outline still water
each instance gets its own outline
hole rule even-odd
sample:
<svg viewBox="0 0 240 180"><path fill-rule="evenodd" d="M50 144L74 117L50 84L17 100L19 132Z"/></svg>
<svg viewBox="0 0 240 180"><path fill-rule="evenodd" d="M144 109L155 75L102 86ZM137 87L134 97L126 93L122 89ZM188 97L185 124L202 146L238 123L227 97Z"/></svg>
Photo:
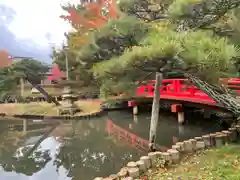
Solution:
<svg viewBox="0 0 240 180"><path fill-rule="evenodd" d="M112 112L107 116L83 121L70 121L62 122L54 129L50 131L52 124L45 127L31 129L25 134L20 131L12 130L4 130L4 123L0 121L0 180L90 180L97 176L104 176L115 173L127 162L133 159L137 160L142 155L148 152L139 151L135 148L130 146L123 141L119 140L115 137L109 135L107 129L107 123L109 119L120 127L144 139L148 139L148 135L150 118L150 113L143 113L137 117L133 117L131 113L122 111ZM157 138L158 145L169 146L172 144L172 137L174 136L181 140L219 130L219 128L216 123L202 120L197 121L198 124L190 122L182 128L178 126L176 118L163 113L160 117Z"/></svg>

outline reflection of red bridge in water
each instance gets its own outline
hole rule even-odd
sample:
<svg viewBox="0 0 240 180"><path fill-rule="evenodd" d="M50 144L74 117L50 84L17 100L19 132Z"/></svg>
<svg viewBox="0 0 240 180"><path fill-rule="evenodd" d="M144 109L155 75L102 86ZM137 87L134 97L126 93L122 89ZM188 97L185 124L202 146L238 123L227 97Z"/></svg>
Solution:
<svg viewBox="0 0 240 180"><path fill-rule="evenodd" d="M189 83L187 79L165 79L162 81L161 94L161 99L180 101L183 101L193 103L203 104L211 106L218 106L215 101L206 94L200 90L195 86ZM154 80L151 80L147 85L143 85L138 87L136 91L136 95L139 96L148 98L152 98L154 94ZM240 94L240 78L232 78L230 79L224 79L228 88L233 90L237 93Z"/></svg>
<svg viewBox="0 0 240 180"><path fill-rule="evenodd" d="M164 79L162 82L161 93L161 99L171 100L178 101L200 104L211 106L219 106L215 101L206 94L200 90L195 86L190 84L187 79ZM110 120L108 120L107 127L109 135L115 136L118 139L123 141L133 147L139 150L144 151L148 151L149 141L142 138L120 127L114 123ZM139 86L136 91L136 95L140 97L152 98L154 94L154 81L148 81L150 82L146 85ZM240 94L240 79L232 79L227 80L226 86L230 89L234 90L236 93ZM167 147L159 147L158 150L163 151L167 151ZM129 105L131 106L136 105L134 101L129 101L133 103Z"/></svg>
<svg viewBox="0 0 240 180"><path fill-rule="evenodd" d="M108 134L116 137L120 140L121 140L133 147L141 151L149 151L149 141L142 138L128 131L117 125L110 120L108 120L107 125ZM157 150L160 151L166 151L169 150L165 147L157 147Z"/></svg>

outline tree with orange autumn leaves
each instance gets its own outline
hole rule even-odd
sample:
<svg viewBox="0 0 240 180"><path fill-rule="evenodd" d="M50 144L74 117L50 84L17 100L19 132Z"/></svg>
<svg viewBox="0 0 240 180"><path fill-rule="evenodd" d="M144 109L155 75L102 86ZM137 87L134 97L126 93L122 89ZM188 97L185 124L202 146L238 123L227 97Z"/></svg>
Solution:
<svg viewBox="0 0 240 180"><path fill-rule="evenodd" d="M116 1L114 0L100 0L96 2L92 2L84 4L80 7L81 11L79 12L76 6L70 5L68 7L64 7L64 8L67 12L70 15L61 15L60 18L65 19L63 20L68 21L77 32L75 33L71 33L74 35L71 37L76 39L72 43L74 48L76 42L77 45L85 44L87 42L87 38L89 31L96 30L102 27L111 19L116 19L119 17L117 9Z"/></svg>
<svg viewBox="0 0 240 180"><path fill-rule="evenodd" d="M117 10L116 1L114 0L99 0L101 1L88 3L84 6L84 11L81 15L73 6L67 8L67 12L70 14L67 16L61 16L64 20L68 20L74 28L81 31L83 30L84 32L89 30L92 29L98 29L103 26L111 19L117 19L119 16ZM105 11L106 13L103 12Z"/></svg>
<svg viewBox="0 0 240 180"><path fill-rule="evenodd" d="M59 16L65 21L69 22L74 29L75 30L71 32L65 33L67 40L68 51L64 53L60 51L58 53L54 50L55 58L55 62L59 64L61 68L65 69L65 62L64 64L65 55L67 54L69 61L69 66L72 71L70 75L75 74L76 77L71 77L75 79L79 79L79 70L85 76L81 80L81 75L79 80L89 81L90 76L86 67L83 68L80 60L80 63L77 53L81 47L87 44L91 41L91 36L88 34L93 31L97 30L105 25L108 21L112 19L116 19L119 17L116 5L116 1L105 0L101 0L96 2L84 2L80 5L75 6L70 4L62 7L68 14Z"/></svg>
<svg viewBox="0 0 240 180"><path fill-rule="evenodd" d="M62 7L68 14L60 16L63 20L69 22L72 26L74 30L71 32L66 33L68 50L67 53L69 61L69 65L71 70L70 76L76 76L72 79L78 79L89 82L89 78L91 79L91 65L88 69L86 66L83 67L84 62L79 60L79 50L84 46L88 44L92 41L92 36L93 32L98 30L111 20L118 19L119 17L116 1L114 0L101 0L93 2L86 2L76 6L70 4ZM64 62L65 57L65 53L59 52L60 53L55 53L56 57L55 58L55 62L59 64L62 69L66 68L65 67ZM80 71L85 76L78 76Z"/></svg>

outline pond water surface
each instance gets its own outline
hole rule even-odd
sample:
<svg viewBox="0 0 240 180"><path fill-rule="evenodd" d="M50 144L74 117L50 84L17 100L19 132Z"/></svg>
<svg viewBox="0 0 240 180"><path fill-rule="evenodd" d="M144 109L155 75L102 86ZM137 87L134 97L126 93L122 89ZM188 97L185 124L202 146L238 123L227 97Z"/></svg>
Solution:
<svg viewBox="0 0 240 180"><path fill-rule="evenodd" d="M120 168L130 160L137 160L142 155L148 153L140 151L135 148L130 146L123 141L119 140L115 137L109 135L107 129L107 122L110 120L121 128L133 133L142 138L147 140L149 133L150 113L142 113L138 116L133 118L132 113L122 111L108 113L110 114L99 118L94 118L89 120L73 121L62 121L53 131L49 132L51 124L44 128L32 130L24 134L21 131L7 130L3 128L5 123L0 120L0 180L90 180L97 176L106 176L110 174L117 173ZM172 137L174 136L181 140L187 139L196 136L219 130L219 127L213 122L209 122L205 120L190 123L179 127L176 118L163 113L160 117L157 138L157 144L169 147L172 143Z"/></svg>

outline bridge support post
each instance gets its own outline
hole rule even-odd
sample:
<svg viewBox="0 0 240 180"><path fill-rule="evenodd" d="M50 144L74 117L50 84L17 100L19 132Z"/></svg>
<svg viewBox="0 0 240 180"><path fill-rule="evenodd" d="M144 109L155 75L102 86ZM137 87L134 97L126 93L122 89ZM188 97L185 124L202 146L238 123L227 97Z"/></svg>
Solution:
<svg viewBox="0 0 240 180"><path fill-rule="evenodd" d="M182 104L175 104L171 105L171 112L179 114L178 115L178 122L179 124L183 124L185 120L184 112L183 109Z"/></svg>
<svg viewBox="0 0 240 180"><path fill-rule="evenodd" d="M138 107L135 101L128 101L128 107L133 107L133 114L136 115L138 114Z"/></svg>
<svg viewBox="0 0 240 180"><path fill-rule="evenodd" d="M134 106L133 107L133 114L136 115L138 114L138 106L136 105Z"/></svg>
<svg viewBox="0 0 240 180"><path fill-rule="evenodd" d="M178 112L178 122L179 124L183 124L185 120L184 117L184 112L182 111L183 112Z"/></svg>

